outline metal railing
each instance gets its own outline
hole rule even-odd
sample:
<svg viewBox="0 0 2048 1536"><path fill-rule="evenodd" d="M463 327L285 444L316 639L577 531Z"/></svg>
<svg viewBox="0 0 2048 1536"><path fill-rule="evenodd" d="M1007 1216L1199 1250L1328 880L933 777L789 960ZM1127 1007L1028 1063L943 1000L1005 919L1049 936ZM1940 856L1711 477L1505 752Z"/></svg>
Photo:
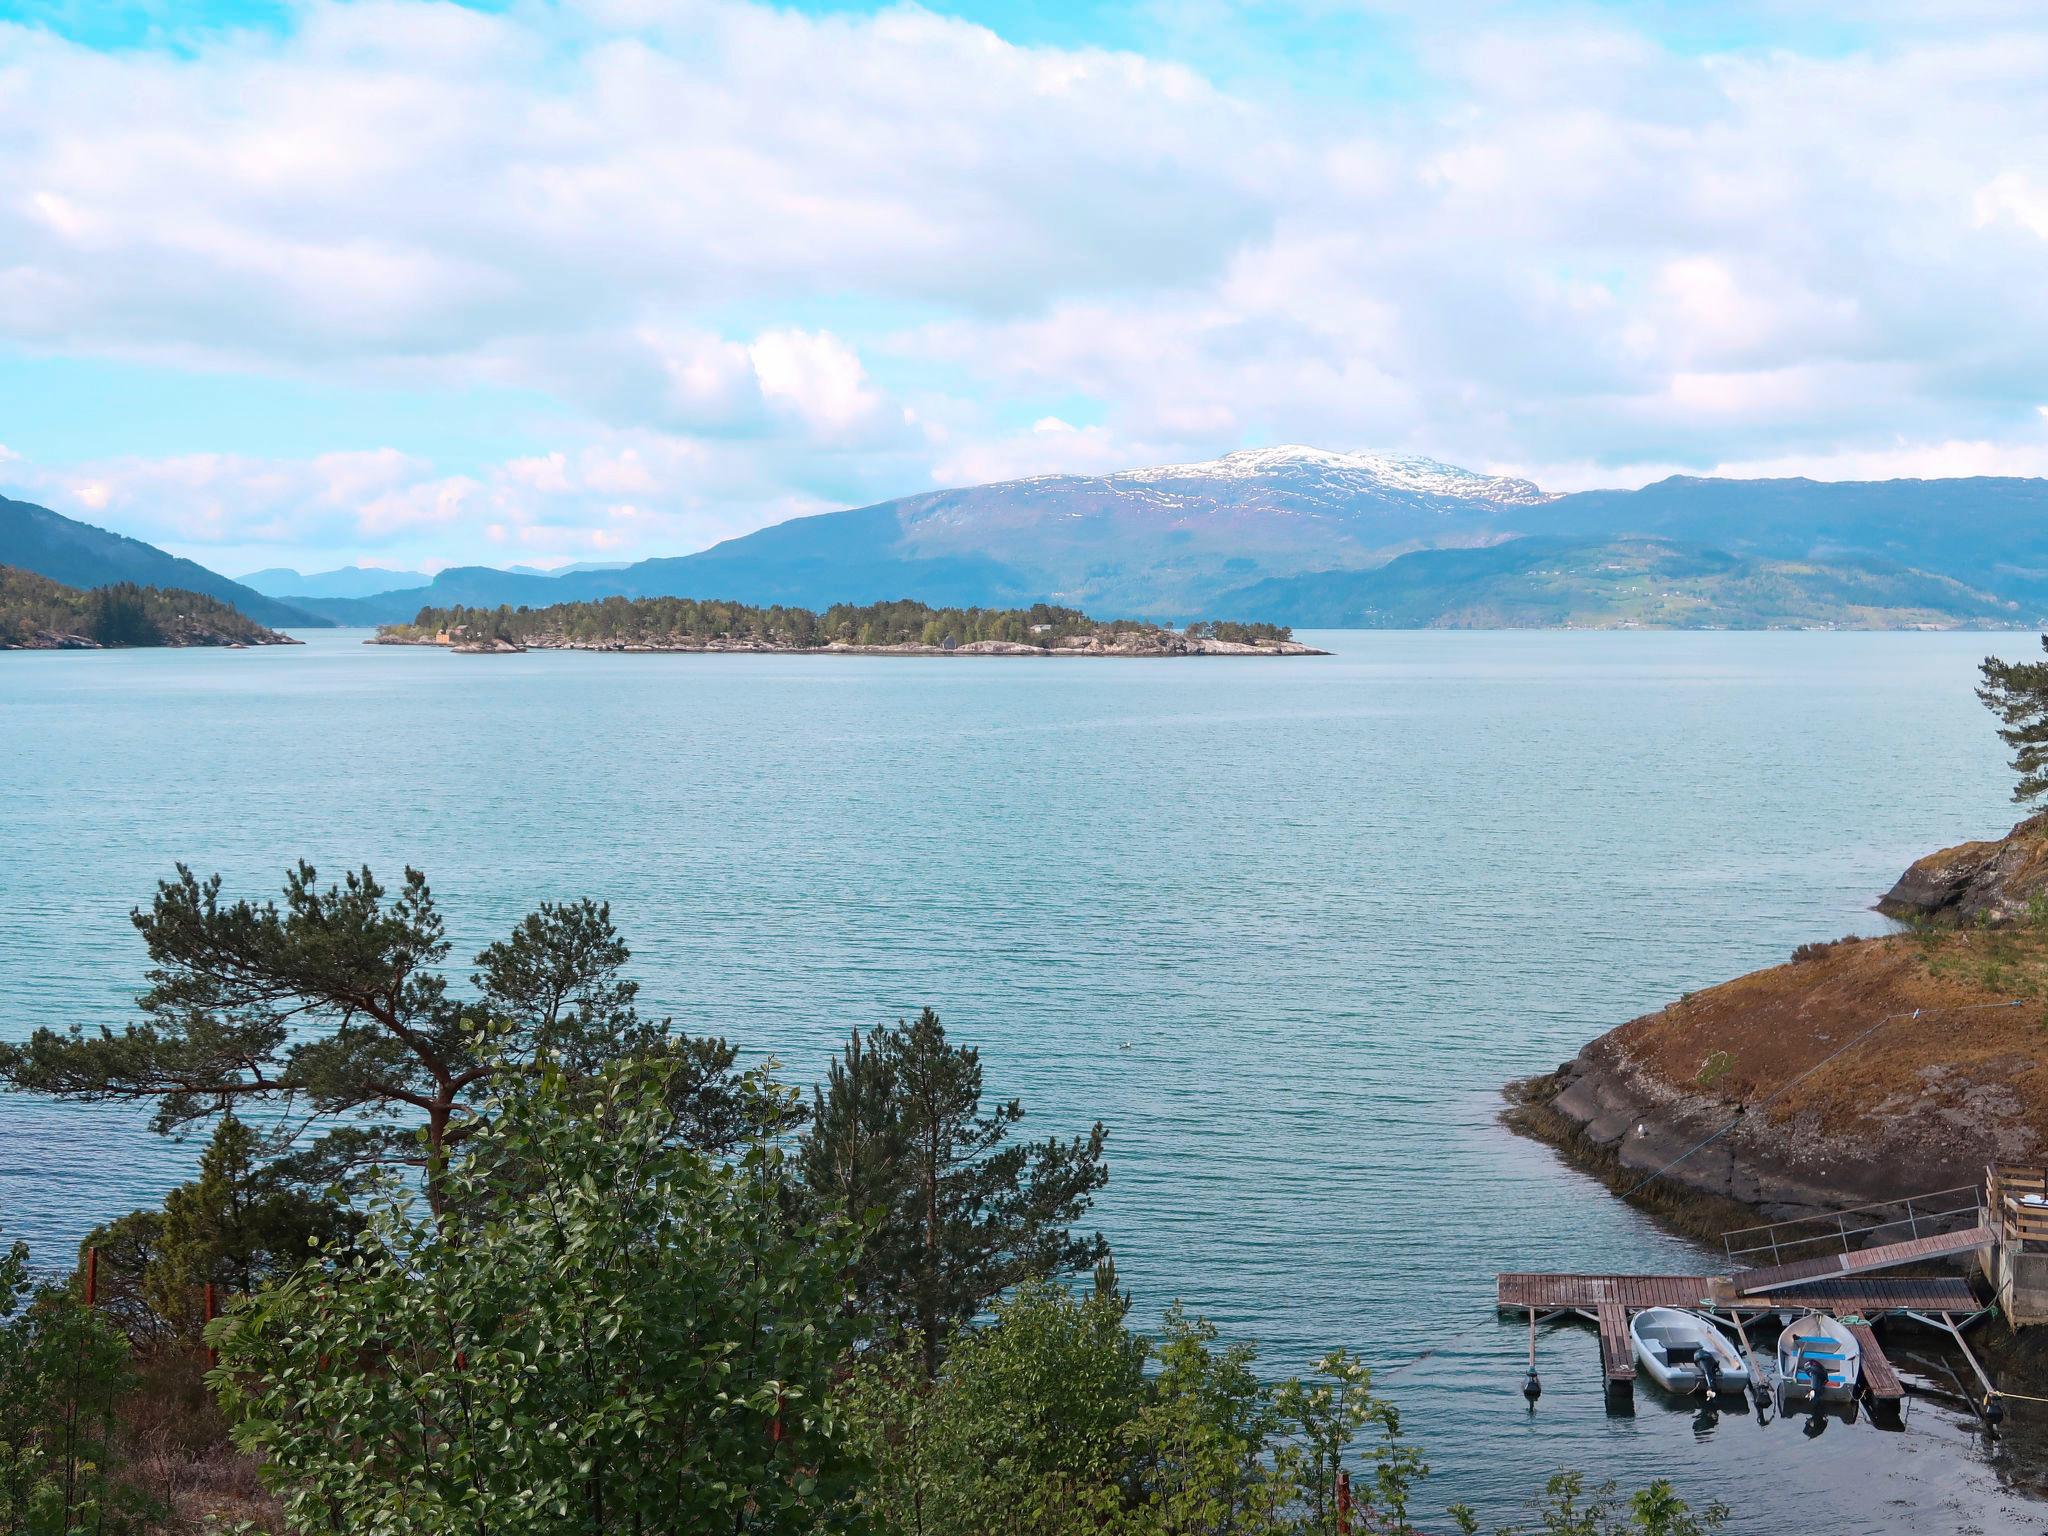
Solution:
<svg viewBox="0 0 2048 1536"><path fill-rule="evenodd" d="M1985 1224L1984 1197L1978 1186L1972 1185L1919 1194L1903 1200L1879 1202L1835 1212L1736 1229L1724 1234L1724 1249L1731 1264L1739 1268L1775 1265L1934 1235ZM2048 1219L2043 1222L2043 1236L2048 1238Z"/></svg>

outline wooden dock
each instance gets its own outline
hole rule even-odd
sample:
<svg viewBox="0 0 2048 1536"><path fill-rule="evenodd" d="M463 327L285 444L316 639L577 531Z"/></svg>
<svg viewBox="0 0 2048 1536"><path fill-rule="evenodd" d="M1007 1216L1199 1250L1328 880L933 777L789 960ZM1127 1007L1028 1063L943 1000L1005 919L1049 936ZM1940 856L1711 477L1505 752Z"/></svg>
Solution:
<svg viewBox="0 0 2048 1536"><path fill-rule="evenodd" d="M1722 1316L1736 1328L1746 1358L1755 1364L1744 1322L1774 1313L1816 1311L1843 1319L1861 1348L1861 1385L1876 1406L1891 1407L1903 1399L1905 1388L1869 1323L1887 1315L1941 1318L1960 1343L1960 1334L1948 1320L1950 1314L1974 1314L1980 1307L1968 1281L1956 1276L1857 1276L1817 1280L1760 1294L1744 1294L1738 1277L1506 1273L1496 1278L1499 1310L1526 1313L1530 1319L1532 1373L1536 1322L1569 1315L1597 1323L1602 1370L1610 1405L1632 1392L1637 1375L1629 1329L1630 1314L1651 1307L1694 1309Z"/></svg>
<svg viewBox="0 0 2048 1536"><path fill-rule="evenodd" d="M1898 1202L1739 1229L1723 1240L1729 1273L1672 1275L1506 1272L1497 1276L1498 1310L1526 1314L1529 1326L1529 1370L1523 1393L1533 1406L1542 1391L1537 1376L1537 1326L1552 1319L1575 1317L1596 1324L1610 1408L1632 1389L1637 1373L1629 1327L1632 1313L1662 1307L1702 1312L1735 1332L1760 1401L1766 1374L1751 1345L1748 1327L1773 1314L1822 1313L1841 1321L1860 1345L1860 1386L1875 1408L1893 1408L1905 1396L1906 1386L1880 1344L1873 1324L1895 1316L1948 1332L1984 1389L1976 1405L1987 1426L2003 1418L2003 1399L1968 1346L1962 1329L1989 1308L1962 1275L1879 1273L1975 1255L1998 1289L1998 1300L2010 1321L2048 1321L2048 1170L1992 1166L1983 1187L1937 1191ZM1785 1253L1809 1252L1820 1243L1835 1249L1821 1256L1784 1261ZM1833 1230L1810 1230L1825 1221Z"/></svg>

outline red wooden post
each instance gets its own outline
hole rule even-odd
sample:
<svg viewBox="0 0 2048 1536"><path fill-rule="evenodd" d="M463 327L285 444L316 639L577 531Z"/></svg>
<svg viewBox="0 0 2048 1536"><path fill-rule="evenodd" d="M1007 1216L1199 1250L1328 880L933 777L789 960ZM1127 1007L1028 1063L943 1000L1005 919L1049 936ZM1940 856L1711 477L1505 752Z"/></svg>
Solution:
<svg viewBox="0 0 2048 1536"><path fill-rule="evenodd" d="M205 1324L210 1324L216 1316L215 1289L211 1281L204 1283L202 1300L203 1320ZM206 1351L208 1368L217 1365L217 1352L209 1345Z"/></svg>
<svg viewBox="0 0 2048 1536"><path fill-rule="evenodd" d="M84 1280L84 1303L90 1309L96 1307L97 1295L97 1246L87 1247Z"/></svg>
<svg viewBox="0 0 2048 1536"><path fill-rule="evenodd" d="M1340 1469L1337 1474L1336 1485L1337 1525L1339 1536L1350 1536L1351 1528L1352 1501L1351 1486L1348 1471Z"/></svg>

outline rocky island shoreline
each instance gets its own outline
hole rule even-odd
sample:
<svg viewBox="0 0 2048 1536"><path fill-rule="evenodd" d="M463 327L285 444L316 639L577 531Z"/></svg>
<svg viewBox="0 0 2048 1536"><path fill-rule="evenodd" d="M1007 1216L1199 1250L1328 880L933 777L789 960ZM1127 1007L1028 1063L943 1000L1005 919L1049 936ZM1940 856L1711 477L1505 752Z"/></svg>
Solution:
<svg viewBox="0 0 2048 1536"><path fill-rule="evenodd" d="M1329 654L1296 641L1285 626L1210 621L1181 629L1139 620L1100 621L1074 610L1044 604L1013 610L937 608L914 602L835 606L821 614L802 609L663 598L615 599L537 609L424 609L411 624L383 626L367 644L439 647L466 654L516 654L530 649L642 654L802 654L944 657L1119 657L1123 658L1320 656Z"/></svg>
<svg viewBox="0 0 2048 1536"><path fill-rule="evenodd" d="M1707 1142L1662 1175L1667 1213L1681 1190L1717 1222L1735 1205L1771 1218L1895 1201L1916 1193L1975 1184L1990 1161L2039 1164L2048 1158L2048 814L2023 820L2005 839L1959 845L1915 862L1877 905L1911 927L1903 933L1801 946L1787 962L1695 993L1601 1035L1552 1073L1508 1086L1510 1126L1629 1186Z"/></svg>
<svg viewBox="0 0 2048 1536"><path fill-rule="evenodd" d="M77 651L132 648L195 647L239 648L300 644L292 637L254 622L232 606L199 592L122 582L89 589L66 586L26 570L0 564L0 649Z"/></svg>

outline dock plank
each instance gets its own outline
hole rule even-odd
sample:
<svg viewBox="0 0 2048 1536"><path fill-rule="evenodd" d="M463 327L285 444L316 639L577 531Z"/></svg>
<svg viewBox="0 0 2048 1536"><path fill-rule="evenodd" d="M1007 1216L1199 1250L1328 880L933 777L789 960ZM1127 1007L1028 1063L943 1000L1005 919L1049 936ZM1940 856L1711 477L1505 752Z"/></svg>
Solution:
<svg viewBox="0 0 2048 1536"><path fill-rule="evenodd" d="M1612 1300L1598 1302L1597 1311L1603 1369L1609 1384L1632 1383L1637 1375L1627 1323L1628 1310L1621 1302Z"/></svg>
<svg viewBox="0 0 2048 1536"><path fill-rule="evenodd" d="M1857 1341L1861 1352L1862 1382L1872 1398L1881 1402L1897 1402L1904 1397L1904 1387L1894 1368L1885 1355L1874 1332L1869 1326L1861 1324L1847 1324L1848 1330Z"/></svg>

